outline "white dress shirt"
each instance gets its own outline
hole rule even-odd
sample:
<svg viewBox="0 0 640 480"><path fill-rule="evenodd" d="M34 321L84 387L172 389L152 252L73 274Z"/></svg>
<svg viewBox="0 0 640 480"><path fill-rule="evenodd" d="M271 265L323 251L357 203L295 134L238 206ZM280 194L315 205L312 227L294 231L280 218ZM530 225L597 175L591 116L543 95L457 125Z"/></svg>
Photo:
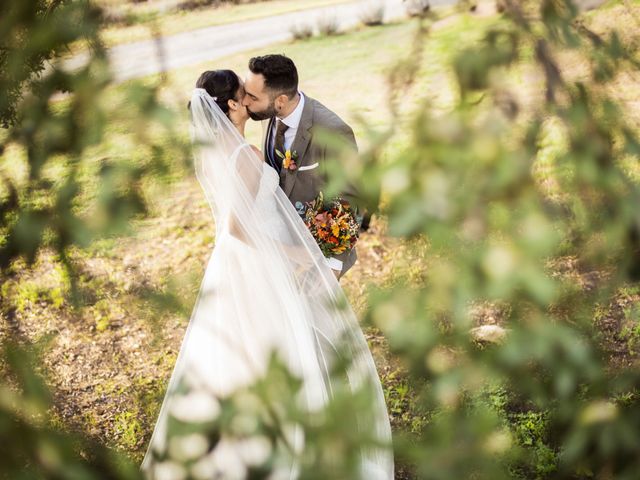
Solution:
<svg viewBox="0 0 640 480"><path fill-rule="evenodd" d="M288 116L283 118L279 117L276 117L278 121L281 121L290 128L285 131L284 138L284 146L285 150L290 149L297 133L305 103L305 98L303 92L298 92L300 96L300 99L296 108ZM277 121L273 123L270 143L273 147L275 140L276 131L278 122Z"/></svg>

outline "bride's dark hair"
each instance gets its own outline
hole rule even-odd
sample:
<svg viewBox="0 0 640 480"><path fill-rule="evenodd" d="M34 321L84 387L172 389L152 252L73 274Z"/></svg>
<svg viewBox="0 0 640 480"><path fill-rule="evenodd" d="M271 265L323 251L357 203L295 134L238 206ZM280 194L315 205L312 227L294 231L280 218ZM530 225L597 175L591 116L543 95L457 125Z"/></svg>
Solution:
<svg viewBox="0 0 640 480"><path fill-rule="evenodd" d="M236 73L230 70L216 70L214 71L206 71L201 74L196 83L196 88L204 88L210 96L214 97L217 104L224 113L228 116L229 112L228 100L238 100L237 96L240 86L240 82Z"/></svg>

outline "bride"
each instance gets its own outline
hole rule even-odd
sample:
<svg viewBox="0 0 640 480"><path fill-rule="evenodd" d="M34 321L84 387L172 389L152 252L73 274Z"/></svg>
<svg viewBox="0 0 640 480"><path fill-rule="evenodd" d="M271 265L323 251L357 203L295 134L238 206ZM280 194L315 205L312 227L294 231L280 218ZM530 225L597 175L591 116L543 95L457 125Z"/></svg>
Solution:
<svg viewBox="0 0 640 480"><path fill-rule="evenodd" d="M216 244L206 268L202 284L141 469L148 479L208 478L213 479L243 478L242 469L225 470L238 444L222 437L214 446L205 442L211 437L191 437L193 447L200 445L202 459L197 462L172 462L171 422L199 417L211 420L220 410L220 401L265 376L271 353L275 352L290 372L303 382L296 403L311 415L330 402L334 393L345 386L354 392L365 386L372 387L371 408L359 426L374 436L380 447L363 447L360 455L358 480L393 479L390 427L382 389L371 354L353 312L344 298L344 293L306 226L280 187L277 172L265 163L259 150L245 141L244 129L249 116L242 102L244 93L242 80L231 70L205 72L199 79L190 101L195 168L216 222ZM297 479L301 472L294 454L289 465L272 478ZM345 351L350 360L343 375L336 376L332 371ZM304 450L304 432L299 427L293 437L294 448Z"/></svg>

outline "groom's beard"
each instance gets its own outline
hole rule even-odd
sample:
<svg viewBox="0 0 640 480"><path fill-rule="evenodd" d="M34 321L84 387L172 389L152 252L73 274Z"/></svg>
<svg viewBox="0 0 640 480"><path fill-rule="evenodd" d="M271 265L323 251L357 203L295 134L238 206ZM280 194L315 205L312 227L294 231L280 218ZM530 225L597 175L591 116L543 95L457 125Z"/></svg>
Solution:
<svg viewBox="0 0 640 480"><path fill-rule="evenodd" d="M247 111L250 118L255 121L260 121L269 119L275 117L276 115L275 105L270 105L267 109L260 112L252 112L247 106Z"/></svg>

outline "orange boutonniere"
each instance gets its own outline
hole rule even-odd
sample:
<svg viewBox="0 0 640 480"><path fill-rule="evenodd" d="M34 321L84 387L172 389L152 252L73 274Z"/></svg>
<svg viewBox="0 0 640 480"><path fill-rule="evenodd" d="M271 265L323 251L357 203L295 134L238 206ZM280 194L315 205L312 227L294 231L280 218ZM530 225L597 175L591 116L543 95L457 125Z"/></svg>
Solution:
<svg viewBox="0 0 640 480"><path fill-rule="evenodd" d="M288 148L284 154L280 151L276 149L276 153L282 160L282 167L287 170L294 171L298 168L296 163L297 155L296 151L291 152Z"/></svg>

